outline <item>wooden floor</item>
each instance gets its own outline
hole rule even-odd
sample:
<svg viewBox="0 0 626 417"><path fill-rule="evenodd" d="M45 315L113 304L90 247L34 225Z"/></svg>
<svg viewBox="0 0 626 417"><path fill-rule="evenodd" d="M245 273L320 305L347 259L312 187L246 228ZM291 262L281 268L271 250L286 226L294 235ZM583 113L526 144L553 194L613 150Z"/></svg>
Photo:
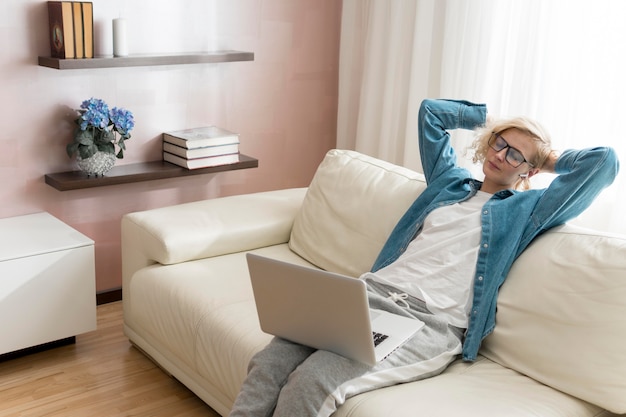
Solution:
<svg viewBox="0 0 626 417"><path fill-rule="evenodd" d="M98 330L77 337L76 344L57 348L6 361L0 363L0 417L21 416L25 417L54 416L150 416L159 417L188 416L219 417L214 411L176 380L163 372L129 343L122 330L122 310L121 301L98 306Z"/></svg>

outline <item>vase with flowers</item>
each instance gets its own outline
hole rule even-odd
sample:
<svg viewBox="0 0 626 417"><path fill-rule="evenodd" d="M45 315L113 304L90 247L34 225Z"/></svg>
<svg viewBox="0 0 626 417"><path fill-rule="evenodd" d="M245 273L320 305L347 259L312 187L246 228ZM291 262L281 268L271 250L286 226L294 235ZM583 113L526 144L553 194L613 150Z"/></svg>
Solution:
<svg viewBox="0 0 626 417"><path fill-rule="evenodd" d="M89 175L102 176L114 166L116 159L123 158L126 147L125 141L131 138L130 132L134 126L133 114L126 109L115 107L110 109L105 101L95 98L91 98L82 102L78 111L78 116L75 121L77 125L72 142L66 146L67 155L71 157L76 154L77 164L80 169Z"/></svg>

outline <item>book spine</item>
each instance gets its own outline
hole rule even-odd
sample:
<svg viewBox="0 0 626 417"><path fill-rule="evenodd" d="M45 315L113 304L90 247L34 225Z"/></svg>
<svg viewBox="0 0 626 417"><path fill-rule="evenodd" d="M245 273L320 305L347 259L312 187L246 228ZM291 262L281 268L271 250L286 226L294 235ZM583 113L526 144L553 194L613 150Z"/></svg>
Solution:
<svg viewBox="0 0 626 417"><path fill-rule="evenodd" d="M82 4L79 2L72 2L73 10L74 37L75 45L75 58L84 58L84 40L83 23Z"/></svg>
<svg viewBox="0 0 626 417"><path fill-rule="evenodd" d="M194 149L212 146L228 145L231 144L239 143L239 136L237 135L222 137L208 138L196 139L190 140L179 137L173 135L168 133L163 133L163 141L188 149Z"/></svg>
<svg viewBox="0 0 626 417"><path fill-rule="evenodd" d="M239 143L232 144L212 146L197 148L193 149L189 149L172 144L165 141L163 143L163 150L172 154L189 159L195 159L213 156L225 155L239 152Z"/></svg>
<svg viewBox="0 0 626 417"><path fill-rule="evenodd" d="M239 154L222 155L204 158L194 159L186 159L169 153L164 151L163 154L163 160L188 169L195 169L211 167L231 164L239 162Z"/></svg>
<svg viewBox="0 0 626 417"><path fill-rule="evenodd" d="M75 58L74 49L74 31L73 22L72 3L65 1L48 1L49 26L50 48L52 57L64 59Z"/></svg>
<svg viewBox="0 0 626 417"><path fill-rule="evenodd" d="M94 58L94 47L93 24L93 2L82 2L82 13L83 29L84 51L84 58Z"/></svg>

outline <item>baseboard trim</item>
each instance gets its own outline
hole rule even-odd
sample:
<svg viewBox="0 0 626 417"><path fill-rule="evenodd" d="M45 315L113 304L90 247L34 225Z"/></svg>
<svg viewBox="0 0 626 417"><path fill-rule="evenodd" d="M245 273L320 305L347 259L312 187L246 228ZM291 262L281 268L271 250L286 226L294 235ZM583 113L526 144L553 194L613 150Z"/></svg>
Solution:
<svg viewBox="0 0 626 417"><path fill-rule="evenodd" d="M97 292L96 297L96 302L98 306L104 304L118 301L122 300L122 287L118 288Z"/></svg>

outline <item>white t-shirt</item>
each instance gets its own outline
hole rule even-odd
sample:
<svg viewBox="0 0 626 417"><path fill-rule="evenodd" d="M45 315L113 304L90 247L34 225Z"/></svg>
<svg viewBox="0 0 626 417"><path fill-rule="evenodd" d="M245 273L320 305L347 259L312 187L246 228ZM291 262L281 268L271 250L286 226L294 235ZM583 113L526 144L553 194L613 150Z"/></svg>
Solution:
<svg viewBox="0 0 626 417"><path fill-rule="evenodd" d="M426 218L421 232L409 245L406 251L393 263L373 273L364 273L363 278L371 278L378 282L393 286L404 292L425 302L432 313L447 317L449 324L466 329L473 295L473 282L481 235L481 208L491 198L491 194L479 191L476 195L466 201L435 209Z"/></svg>

